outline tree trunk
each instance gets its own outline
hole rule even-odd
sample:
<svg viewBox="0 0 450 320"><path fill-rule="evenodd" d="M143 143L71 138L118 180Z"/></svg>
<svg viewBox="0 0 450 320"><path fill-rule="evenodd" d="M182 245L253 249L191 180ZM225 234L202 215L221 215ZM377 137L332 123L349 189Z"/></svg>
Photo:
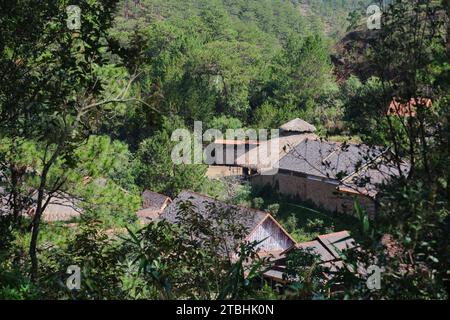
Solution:
<svg viewBox="0 0 450 320"><path fill-rule="evenodd" d="M37 251L37 247L39 232L40 222L43 210L44 189L40 188L38 192L38 198L36 211L32 223L32 235L30 243L29 253L31 261L31 268L30 277L32 282L36 282L38 275L38 264Z"/></svg>
<svg viewBox="0 0 450 320"><path fill-rule="evenodd" d="M32 229L32 235L30 243L29 252L30 257L31 261L31 266L30 277L31 281L35 283L38 277L38 266L37 247L40 225L42 215L50 199L49 197L44 203L45 192L47 180L47 176L50 169L57 157L58 152L55 152L52 157L50 161L44 166L42 173L40 177L40 184L38 190L38 195L36 211L31 225Z"/></svg>

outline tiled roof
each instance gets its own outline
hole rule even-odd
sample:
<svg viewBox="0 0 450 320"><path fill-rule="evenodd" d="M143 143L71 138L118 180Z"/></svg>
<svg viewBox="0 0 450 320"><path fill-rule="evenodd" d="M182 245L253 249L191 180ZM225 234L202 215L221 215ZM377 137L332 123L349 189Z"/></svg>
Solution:
<svg viewBox="0 0 450 320"><path fill-rule="evenodd" d="M366 145L360 144L343 144L325 141L320 139L305 139L297 145L285 156L279 161L279 169L321 177L339 180L353 173L363 166L364 164L374 160L383 154L381 148L376 147L372 148Z"/></svg>
<svg viewBox="0 0 450 320"><path fill-rule="evenodd" d="M417 99L412 98L409 102L403 102L396 98L394 98L391 102L387 111L387 115L395 115L403 117L412 117L416 116L417 110L417 105L427 108L432 108L432 100L425 98L415 98Z"/></svg>
<svg viewBox="0 0 450 320"><path fill-rule="evenodd" d="M224 235L224 242L222 248L218 248L218 252L222 253L231 251L229 249L234 247L243 241L250 241L259 227L269 220L273 221L273 227L282 234L286 236L286 241L290 242L287 247L295 243L291 236L283 229L269 213L245 207L230 204L190 191L182 191L164 211L160 216L158 220L164 220L173 223L179 223L183 220L181 208L183 204L190 203L194 207L195 213L200 215L212 224L212 226L216 226L221 219L226 218L225 223L230 223L230 227L237 228L243 228L242 233L242 239L231 238L231 235ZM282 248L276 250L274 249L269 251L264 249L264 243L259 243L258 247L260 256L272 256L271 259L278 258L283 250Z"/></svg>
<svg viewBox="0 0 450 320"><path fill-rule="evenodd" d="M395 177L399 177L400 175L407 176L410 170L410 166L405 162L400 165L401 175L398 168L398 167L388 160L383 157L381 159L363 168L359 171L349 176L344 180L342 181L342 185L337 189L344 192L365 194L373 198L378 192L378 186L389 181Z"/></svg>
<svg viewBox="0 0 450 320"><path fill-rule="evenodd" d="M196 212L201 214L203 217L208 218L213 210L217 212L223 211L229 213L233 213L233 218L247 229L249 234L264 220L265 220L268 214L264 212L244 207L228 204L191 191L182 191L164 211L161 215L159 219L175 223L179 222L180 204L187 202L189 202L196 208Z"/></svg>
<svg viewBox="0 0 450 320"><path fill-rule="evenodd" d="M142 193L143 203L143 208L137 212L138 217L146 219L151 219L149 220L156 219L161 214L165 207L171 200L170 198L166 196L152 191L147 190Z"/></svg>
<svg viewBox="0 0 450 320"><path fill-rule="evenodd" d="M265 171L269 171L278 167L278 162L289 152L297 145L306 139L316 139L317 135L311 133L307 134L296 134L288 136L280 136L267 141L261 141L258 147L250 150L242 156L238 157L236 163L240 166L251 169L256 170L260 172Z"/></svg>
<svg viewBox="0 0 450 320"><path fill-rule="evenodd" d="M293 148L279 161L279 169L282 171L317 177L321 179L328 179L336 181L339 186L337 189L342 192L361 194L371 197L375 197L381 184L385 183L396 177L402 176L407 176L410 169L409 163L403 162L400 166L401 174L398 167L390 157L392 154L386 149L384 150L380 147L372 147L362 144L345 144L325 141L321 139L305 139L298 144Z"/></svg>
<svg viewBox="0 0 450 320"><path fill-rule="evenodd" d="M286 267L286 259L288 254L294 250L299 249L305 250L309 253L319 255L321 262L321 266L328 268L332 272L336 271L336 270L345 266L341 258L341 252L350 249L355 248L357 245L354 239L350 235L348 231L343 231L319 236L312 241L300 243L282 253L279 260L275 262L275 265L265 272L264 276L279 282L284 283L285 281L283 277ZM332 277L332 273L325 276L328 278Z"/></svg>

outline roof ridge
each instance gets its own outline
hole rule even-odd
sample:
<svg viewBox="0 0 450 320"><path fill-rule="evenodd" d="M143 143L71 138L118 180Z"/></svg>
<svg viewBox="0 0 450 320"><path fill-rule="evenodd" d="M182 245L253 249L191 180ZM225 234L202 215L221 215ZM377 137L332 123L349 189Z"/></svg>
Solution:
<svg viewBox="0 0 450 320"><path fill-rule="evenodd" d="M350 232L347 230L342 230L344 231L340 231L326 234L322 235L318 235L317 238L328 238L332 236L341 234L346 233L348 233L350 236Z"/></svg>
<svg viewBox="0 0 450 320"><path fill-rule="evenodd" d="M188 190L183 190L178 196L182 193L185 192L194 194L204 198L208 199L225 204L235 207L240 208L247 210L254 211L259 213L268 214L270 215L270 213L260 210L244 206L240 205L233 204L217 199L214 198L210 196L206 195L187 189Z"/></svg>

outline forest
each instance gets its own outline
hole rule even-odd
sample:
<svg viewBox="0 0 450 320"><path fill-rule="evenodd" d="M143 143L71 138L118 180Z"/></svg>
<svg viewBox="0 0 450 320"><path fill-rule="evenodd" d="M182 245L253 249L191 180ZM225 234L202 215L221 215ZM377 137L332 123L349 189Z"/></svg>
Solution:
<svg viewBox="0 0 450 320"><path fill-rule="evenodd" d="M0 300L118 300L331 299L386 300L405 299L448 300L450 277L450 37L450 0L397 0L389 1L343 0L0 0ZM321 140L344 145L359 144L390 149L391 161L399 168L407 163L410 171L382 185L376 201L377 214L373 218L356 200L349 214L338 214L315 204L252 185L247 179L210 178L207 164L174 164L171 155L176 143L171 137L176 129L186 129L193 136L195 122L203 122L203 129L276 129L296 117L314 125ZM214 207L208 209L218 219L212 224L189 200L181 206L182 225L162 220L142 226L137 215L146 189L174 199L186 189L230 204L270 213L297 243L311 241L320 235L347 230L360 246L341 257L349 267L335 270L329 282L317 255L297 250L287 256L287 285L282 288L261 280L272 261L258 254L258 243L244 241L245 231L227 218L230 213ZM378 291L365 287L366 279L351 271L373 263L383 264L383 282ZM49 221L44 215L55 198L73 209L75 217L69 221ZM407 105L416 100L414 116L388 116L385 111L393 99ZM375 1L382 10L380 30L369 30L367 7ZM216 252L227 237L242 240L233 248L238 254L232 259ZM82 289L66 286L69 266L80 266ZM388 234L393 244L388 251L380 243ZM69 6L76 6L81 14L70 17ZM369 182L359 181L359 188Z"/></svg>

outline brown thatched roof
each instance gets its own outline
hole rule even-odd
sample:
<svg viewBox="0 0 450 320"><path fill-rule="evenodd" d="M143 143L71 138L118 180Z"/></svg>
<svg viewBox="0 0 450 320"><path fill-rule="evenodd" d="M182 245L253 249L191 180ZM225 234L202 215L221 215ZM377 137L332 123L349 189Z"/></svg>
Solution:
<svg viewBox="0 0 450 320"><path fill-rule="evenodd" d="M277 169L279 165L279 161L298 144L307 139L316 139L319 137L312 133L306 134L295 134L287 136L282 136L271 139L267 141L262 141L258 147L250 150L246 153L237 158L236 162L238 166L240 166L251 169L256 170L260 173L264 171L269 172L274 169Z"/></svg>
<svg viewBox="0 0 450 320"><path fill-rule="evenodd" d="M297 118L286 123L280 127L281 130L287 132L308 133L313 133L317 131L316 127L301 119Z"/></svg>
<svg viewBox="0 0 450 320"><path fill-rule="evenodd" d="M53 196L42 215L42 220L48 222L67 222L79 217L83 211L80 206L81 200L75 198L65 193L60 193L56 196ZM10 209L9 204L9 193L2 187L0 187L0 215L4 215L9 214ZM33 217L36 209L35 203L23 209L21 215L24 216ZM31 195L31 196L35 202L37 199L37 193L35 190Z"/></svg>
<svg viewBox="0 0 450 320"><path fill-rule="evenodd" d="M42 217L43 220L47 222L67 222L72 220L81 216L82 210L80 207L80 200L74 198L70 196L65 194L61 194L51 199L50 202L44 211ZM28 216L33 216L36 209L35 206L28 211Z"/></svg>

